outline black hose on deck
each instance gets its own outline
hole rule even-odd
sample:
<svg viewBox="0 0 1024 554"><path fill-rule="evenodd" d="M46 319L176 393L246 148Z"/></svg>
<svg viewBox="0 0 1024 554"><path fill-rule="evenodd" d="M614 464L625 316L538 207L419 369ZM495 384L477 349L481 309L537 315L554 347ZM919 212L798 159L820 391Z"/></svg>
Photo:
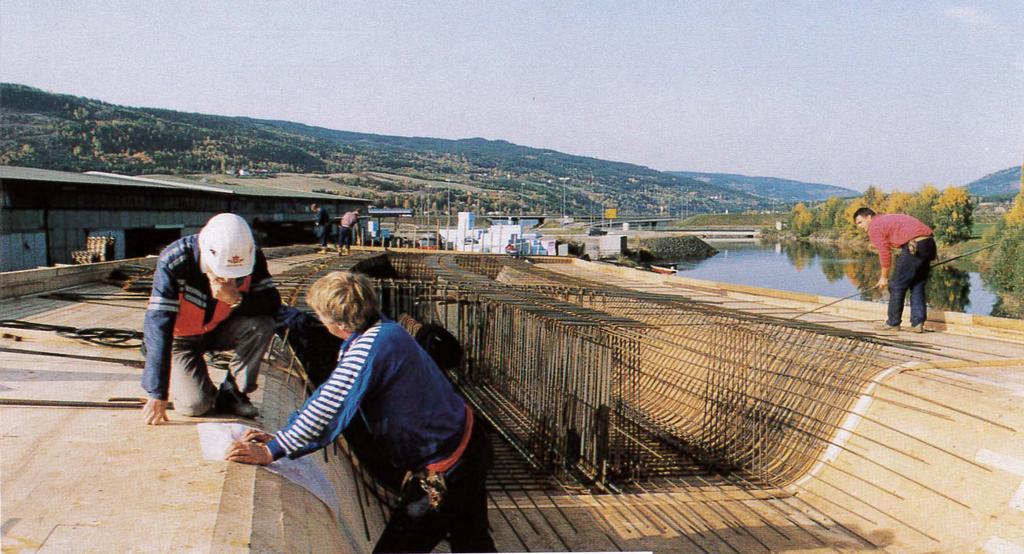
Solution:
<svg viewBox="0 0 1024 554"><path fill-rule="evenodd" d="M118 348L139 348L143 337L143 333L128 329L106 328L99 327L91 328L79 328L68 326L54 325L7 319L8 320L0 320L0 327L28 330L54 332L63 337L81 340L95 344Z"/></svg>

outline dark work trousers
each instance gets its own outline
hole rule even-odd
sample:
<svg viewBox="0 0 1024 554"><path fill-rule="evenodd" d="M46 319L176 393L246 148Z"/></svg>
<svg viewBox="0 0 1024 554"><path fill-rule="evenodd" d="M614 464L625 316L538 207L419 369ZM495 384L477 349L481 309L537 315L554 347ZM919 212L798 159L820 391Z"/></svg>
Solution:
<svg viewBox="0 0 1024 554"><path fill-rule="evenodd" d="M246 316L232 315L204 336L174 337L171 351L170 394L175 404L175 412L189 416L200 416L213 409L218 390L211 380L204 356L206 352L234 351L228 364L230 373L234 378L240 391L248 394L256 389L261 360L273 334L273 319L268 316Z"/></svg>
<svg viewBox="0 0 1024 554"><path fill-rule="evenodd" d="M916 254L911 254L907 244L903 245L900 252L895 261L895 272L889 283L890 300L889 298L887 325L896 326L901 323L905 299L908 288L910 292L911 312L911 325L915 326L924 323L927 319L926 283L930 273L930 262L936 258L936 246L933 239L929 238L918 241Z"/></svg>
<svg viewBox="0 0 1024 554"><path fill-rule="evenodd" d="M330 235L331 227L330 223L326 225L317 225L316 230L317 238L319 239L319 243L322 248L325 248L328 242Z"/></svg>
<svg viewBox="0 0 1024 554"><path fill-rule="evenodd" d="M478 417L474 423L471 439L457 466L446 475L447 494L439 510L416 518L411 516L407 509L410 501L416 498L405 491L374 549L374 553L408 553L431 552L441 540L448 539L452 552L496 552L496 547L490 535L487 510L486 475L492 460L491 445Z"/></svg>
<svg viewBox="0 0 1024 554"><path fill-rule="evenodd" d="M339 226L338 238L338 242L339 248L342 247L350 248L353 243L353 230L351 227Z"/></svg>

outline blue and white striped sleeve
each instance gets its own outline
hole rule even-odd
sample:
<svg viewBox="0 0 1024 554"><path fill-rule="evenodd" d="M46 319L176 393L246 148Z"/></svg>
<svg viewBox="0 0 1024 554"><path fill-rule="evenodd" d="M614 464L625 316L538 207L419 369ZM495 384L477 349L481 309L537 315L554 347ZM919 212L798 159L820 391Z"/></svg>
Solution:
<svg viewBox="0 0 1024 554"><path fill-rule="evenodd" d="M268 446L275 460L286 455L290 458L297 458L331 444L352 419L366 390L372 372L371 351L380 328L379 324L367 331L350 345L327 381L320 386L306 402L302 409L295 413L286 427L275 434Z"/></svg>
<svg viewBox="0 0 1024 554"><path fill-rule="evenodd" d="M174 243L162 252L154 272L152 289L144 319L144 341L146 349L146 361L141 384L150 397L163 400L168 398L171 351L173 331L180 305L179 294L181 288L176 271L186 260L187 255L180 243Z"/></svg>

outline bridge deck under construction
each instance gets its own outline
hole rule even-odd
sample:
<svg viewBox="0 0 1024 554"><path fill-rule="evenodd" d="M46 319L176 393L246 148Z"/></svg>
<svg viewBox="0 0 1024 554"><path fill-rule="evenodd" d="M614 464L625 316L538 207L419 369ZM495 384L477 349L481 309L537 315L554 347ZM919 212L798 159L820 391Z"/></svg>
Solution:
<svg viewBox="0 0 1024 554"><path fill-rule="evenodd" d="M305 283L335 268L355 269L375 277L389 315L442 324L459 338L467 352L452 379L488 422L497 455L488 486L492 532L501 551L609 551L718 552L876 550L899 552L1005 552L1024 547L1024 425L1024 326L1021 322L937 313L929 334L875 334L884 306L848 300L807 314L830 299L664 276L573 260L512 260L505 257L363 251L343 259L296 248L273 252L270 267L286 300L301 308ZM343 443L307 458L336 497L329 499L264 468L203 459L197 424L234 419L174 417L170 426L143 427L138 407L141 356L129 337L108 337L85 342L66 330L101 327L140 331L148 292L94 282L3 300L0 375L2 551L369 551L384 523L392 493L369 480ZM255 400L262 410L259 425L274 431L306 397L302 370L286 341L279 340L268 357Z"/></svg>

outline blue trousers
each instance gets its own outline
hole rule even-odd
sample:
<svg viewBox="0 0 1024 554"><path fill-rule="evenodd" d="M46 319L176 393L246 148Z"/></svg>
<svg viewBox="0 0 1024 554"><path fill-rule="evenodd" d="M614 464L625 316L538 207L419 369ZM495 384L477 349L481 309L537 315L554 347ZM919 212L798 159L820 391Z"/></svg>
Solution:
<svg viewBox="0 0 1024 554"><path fill-rule="evenodd" d="M927 320L926 283L930 273L930 262L936 258L936 246L933 239L929 238L918 241L916 254L911 254L908 245L903 245L900 252L895 261L895 269L894 274L889 283L890 297L888 307L887 325L896 326L901 323L906 295L910 290L911 318L911 325L915 326L921 324Z"/></svg>
<svg viewBox="0 0 1024 554"><path fill-rule="evenodd" d="M330 234L331 229L330 225L319 225L315 227L316 233L319 243L322 248L326 247L331 233Z"/></svg>

